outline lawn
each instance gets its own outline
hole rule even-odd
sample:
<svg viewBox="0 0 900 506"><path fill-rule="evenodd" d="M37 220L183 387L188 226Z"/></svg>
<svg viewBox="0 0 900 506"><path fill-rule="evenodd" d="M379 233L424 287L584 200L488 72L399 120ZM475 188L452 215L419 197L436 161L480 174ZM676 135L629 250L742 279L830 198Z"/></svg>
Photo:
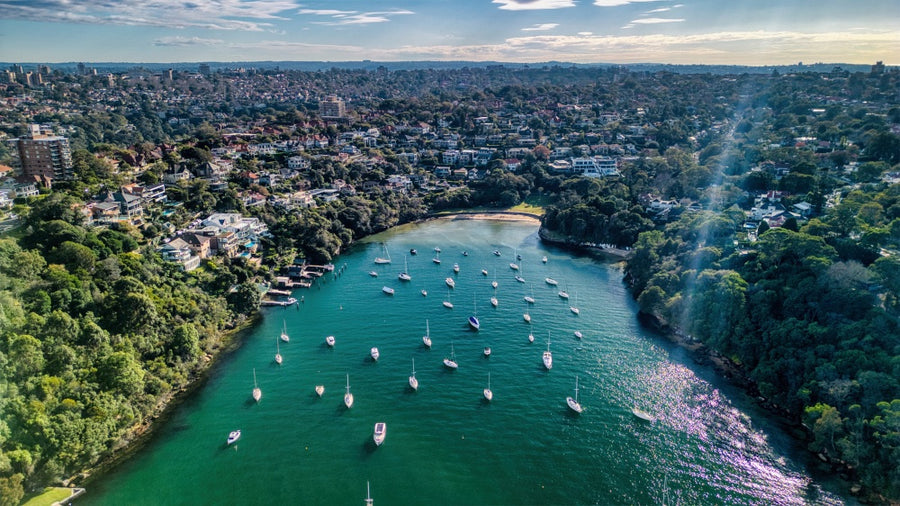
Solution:
<svg viewBox="0 0 900 506"><path fill-rule="evenodd" d="M32 497L20 506L48 506L56 502L62 501L70 497L72 493L72 489L63 487L48 487L39 495Z"/></svg>

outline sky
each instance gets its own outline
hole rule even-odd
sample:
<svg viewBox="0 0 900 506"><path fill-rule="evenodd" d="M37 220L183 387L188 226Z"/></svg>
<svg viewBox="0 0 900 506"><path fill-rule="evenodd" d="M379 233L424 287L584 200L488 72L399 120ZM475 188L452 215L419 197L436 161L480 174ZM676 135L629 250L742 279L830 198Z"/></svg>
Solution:
<svg viewBox="0 0 900 506"><path fill-rule="evenodd" d="M900 0L340 0L320 1L298 0L0 0L0 62L83 62L314 61L411 61L416 60L525 62L718 64L759 66L804 63L900 64Z"/></svg>

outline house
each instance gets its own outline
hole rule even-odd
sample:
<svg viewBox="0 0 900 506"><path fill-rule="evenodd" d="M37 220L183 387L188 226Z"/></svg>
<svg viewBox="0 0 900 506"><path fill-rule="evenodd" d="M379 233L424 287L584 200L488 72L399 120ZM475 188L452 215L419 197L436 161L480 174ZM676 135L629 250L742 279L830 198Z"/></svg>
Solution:
<svg viewBox="0 0 900 506"><path fill-rule="evenodd" d="M163 175L163 180L165 184L176 184L183 180L190 180L193 176L191 172L186 169L182 168L172 168L166 170Z"/></svg>
<svg viewBox="0 0 900 506"><path fill-rule="evenodd" d="M798 214L804 218L809 218L813 211L813 208L811 204L807 202L803 201L804 202L797 203L792 206L793 211Z"/></svg>
<svg viewBox="0 0 900 506"><path fill-rule="evenodd" d="M113 192L112 197L119 205L121 214L130 218L134 218L143 215L143 203L141 197L123 191Z"/></svg>
<svg viewBox="0 0 900 506"><path fill-rule="evenodd" d="M434 171L435 176L439 178L445 178L449 177L451 173L450 168L451 167L443 166L438 166Z"/></svg>
<svg viewBox="0 0 900 506"><path fill-rule="evenodd" d="M176 238L157 249L164 260L181 264L184 271L191 271L199 266L201 259L200 257L192 254L192 251L188 243L180 238Z"/></svg>

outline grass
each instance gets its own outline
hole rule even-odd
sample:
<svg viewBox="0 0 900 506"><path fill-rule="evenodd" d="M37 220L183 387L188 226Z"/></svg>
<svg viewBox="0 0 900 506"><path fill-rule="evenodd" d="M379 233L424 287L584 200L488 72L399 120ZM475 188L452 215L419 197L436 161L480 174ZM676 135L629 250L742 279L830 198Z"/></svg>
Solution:
<svg viewBox="0 0 900 506"><path fill-rule="evenodd" d="M29 499L20 505L23 506L48 506L56 502L62 501L70 497L73 489L62 487L48 487L40 494Z"/></svg>
<svg viewBox="0 0 900 506"><path fill-rule="evenodd" d="M514 206L505 208L480 206L454 209L448 209L434 214L438 216L455 214L459 212L520 212L533 214L539 216L543 216L546 206L552 203L552 199L542 195L535 195L530 197L523 202Z"/></svg>

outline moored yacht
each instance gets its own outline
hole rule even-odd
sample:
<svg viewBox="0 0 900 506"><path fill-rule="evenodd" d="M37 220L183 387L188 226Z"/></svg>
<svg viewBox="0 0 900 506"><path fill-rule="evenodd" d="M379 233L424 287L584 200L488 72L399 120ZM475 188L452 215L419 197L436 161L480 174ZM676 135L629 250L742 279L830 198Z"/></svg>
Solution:
<svg viewBox="0 0 900 506"><path fill-rule="evenodd" d="M415 375L415 366L414 357L412 360L412 370L411 374L408 379L409 385L412 390L416 391L418 387L418 381Z"/></svg>
<svg viewBox="0 0 900 506"><path fill-rule="evenodd" d="M395 291L393 288L387 286L383 286L382 290L385 294L390 295L394 295Z"/></svg>
<svg viewBox="0 0 900 506"><path fill-rule="evenodd" d="M455 288L455 282L451 277L447 277L446 279L445 277L445 282L449 288Z"/></svg>
<svg viewBox="0 0 900 506"><path fill-rule="evenodd" d="M578 402L578 378L576 375L575 392L575 397L567 397L566 400L568 407L575 412L580 414L583 410L582 406Z"/></svg>
<svg viewBox="0 0 900 506"><path fill-rule="evenodd" d="M492 389L491 391L490 384L490 372L489 370L488 384L487 388L484 389L483 392L484 397L487 401L491 401L493 396Z"/></svg>
<svg viewBox="0 0 900 506"><path fill-rule="evenodd" d="M374 428L373 439L376 445L376 446L380 446L384 441L386 436L386 423L382 422L377 422Z"/></svg>
<svg viewBox="0 0 900 506"><path fill-rule="evenodd" d="M333 347L335 344L335 339L333 335L330 335L325 338L325 340L326 344L330 347Z"/></svg>
<svg viewBox="0 0 900 506"><path fill-rule="evenodd" d="M370 356L372 357L373 361L377 361L380 355L379 351L377 347L372 347L370 350Z"/></svg>
<svg viewBox="0 0 900 506"><path fill-rule="evenodd" d="M460 269L458 263L454 263L453 268L453 272L455 273L459 273Z"/></svg>
<svg viewBox="0 0 900 506"><path fill-rule="evenodd" d="M230 432L226 441L227 445L231 445L239 439L241 435L241 430L235 430Z"/></svg>
<svg viewBox="0 0 900 506"><path fill-rule="evenodd" d="M552 368L552 354L550 350L550 346L549 331L548 333L547 350L543 352L542 357L543 364L548 371Z"/></svg>
<svg viewBox="0 0 900 506"><path fill-rule="evenodd" d="M545 282L549 285L553 286L557 286L558 284L558 283L555 279L548 277L546 279L545 277Z"/></svg>
<svg viewBox="0 0 900 506"><path fill-rule="evenodd" d="M451 352L450 357L443 359L443 364L447 367L451 369L456 369L458 368L452 342L451 344Z"/></svg>
<svg viewBox="0 0 900 506"><path fill-rule="evenodd" d="M324 385L316 385L315 387L315 391L319 397L322 397L324 393L325 389Z"/></svg>
<svg viewBox="0 0 900 506"><path fill-rule="evenodd" d="M354 400L353 394L350 391L349 378L349 374L347 374L347 378L346 391L344 398L344 404L348 409L352 407Z"/></svg>
<svg viewBox="0 0 900 506"><path fill-rule="evenodd" d="M254 387L252 391L252 395L253 399L257 402L259 402L262 396L262 394L261 390L258 386L256 377L255 368L253 369Z"/></svg>
<svg viewBox="0 0 900 506"><path fill-rule="evenodd" d="M426 333L422 338L423 342L426 347L430 348L432 344L432 341L430 337L430 331L429 327L428 320L426 320Z"/></svg>

